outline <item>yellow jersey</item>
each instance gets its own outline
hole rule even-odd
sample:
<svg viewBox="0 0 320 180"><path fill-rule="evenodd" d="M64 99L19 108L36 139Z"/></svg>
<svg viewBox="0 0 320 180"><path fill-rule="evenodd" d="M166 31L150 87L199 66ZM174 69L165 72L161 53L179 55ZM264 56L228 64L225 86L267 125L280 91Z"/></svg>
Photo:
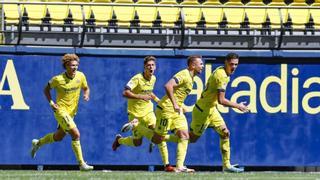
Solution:
<svg viewBox="0 0 320 180"><path fill-rule="evenodd" d="M135 94L151 94L153 91L156 80L156 78L153 74L150 81L144 78L143 73L139 73L132 77L127 84L125 88L130 90ZM153 111L153 104L151 100L147 101L140 99L136 99L128 98L128 106L127 110L129 114L131 114L136 117L142 117L149 113Z"/></svg>
<svg viewBox="0 0 320 180"><path fill-rule="evenodd" d="M201 97L196 103L201 109L210 109L218 104L218 92L221 91L226 91L226 89L227 85L230 80L230 77L227 75L225 70L223 66L220 66L213 71L209 78L204 91L202 92Z"/></svg>
<svg viewBox="0 0 320 180"><path fill-rule="evenodd" d="M61 112L65 112L69 113L69 115L73 117L77 112L79 99L80 95L80 92L82 88L88 87L87 81L85 76L82 72L78 71L77 71L74 78L72 78L72 79L67 76L65 72L53 77L49 82L49 87L56 90L56 103L59 107L58 111Z"/></svg>
<svg viewBox="0 0 320 180"><path fill-rule="evenodd" d="M173 78L178 86L177 85L174 89L174 93L173 94L177 103L177 104L181 108L184 102L184 101L193 88L193 84L194 80L190 73L188 69L184 69L175 74ZM158 104L164 111L169 112L174 112L173 105L171 101L167 95L165 95Z"/></svg>

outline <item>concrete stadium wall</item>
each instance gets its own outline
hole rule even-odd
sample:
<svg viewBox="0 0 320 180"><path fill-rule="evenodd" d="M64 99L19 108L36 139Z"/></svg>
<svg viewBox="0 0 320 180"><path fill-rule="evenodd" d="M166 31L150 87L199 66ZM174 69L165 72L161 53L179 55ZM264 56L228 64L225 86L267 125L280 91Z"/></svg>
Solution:
<svg viewBox="0 0 320 180"><path fill-rule="evenodd" d="M0 48L0 107L0 132L1 136L0 147L0 164L77 164L70 145L71 141L68 137L62 142L42 147L34 160L30 158L29 151L32 139L37 138L55 130L57 125L52 112L43 94L43 88L51 77L63 71L60 62L61 54L75 52L80 54L81 60L79 70L85 73L91 89L91 99L88 103L81 100L79 110L75 120L80 130L84 157L89 163L99 165L161 165L161 159L157 150L150 154L147 152L149 143L145 138L143 147L136 148L121 147L115 153L111 149L111 145L122 124L127 121L126 104L126 99L122 97L122 90L127 82L133 75L142 71L143 67L143 56L148 55L154 55L158 58L156 75L157 81L154 92L160 97L164 95L163 85L179 70L186 67L186 56L192 54L201 54L206 60L205 70L196 81L194 88L186 103L191 109L205 85L206 80L213 69L222 64L223 57L228 51L133 50L113 49L98 50L94 49L47 49L16 47ZM319 133L320 123L320 77L319 73L320 65L314 58L320 55L314 52L254 51L237 51L241 56L240 65L232 77L227 90L227 97L235 101L248 101L252 113L242 114L230 108L219 108L231 132L231 162L247 166L316 166L320 164L318 153L320 137ZM219 150L219 138L210 128L197 143L189 145L186 161L186 165L221 165L221 160ZM175 154L176 144L169 143L170 162L175 165ZM188 121L191 122L191 115L187 113ZM124 136L131 134L127 132Z"/></svg>

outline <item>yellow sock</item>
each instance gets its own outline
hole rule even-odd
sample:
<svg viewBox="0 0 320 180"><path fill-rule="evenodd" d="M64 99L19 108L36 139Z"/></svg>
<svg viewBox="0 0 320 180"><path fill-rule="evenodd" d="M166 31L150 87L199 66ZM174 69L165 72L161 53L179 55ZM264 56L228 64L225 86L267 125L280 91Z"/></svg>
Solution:
<svg viewBox="0 0 320 180"><path fill-rule="evenodd" d="M158 145L159 150L162 160L164 166L168 164L169 164L169 157L168 153L167 144L166 142L162 142L159 144Z"/></svg>
<svg viewBox="0 0 320 180"><path fill-rule="evenodd" d="M38 145L41 146L47 144L55 142L54 141L53 137L54 133L50 133L48 134L43 137L39 139Z"/></svg>
<svg viewBox="0 0 320 180"><path fill-rule="evenodd" d="M178 135L177 137L175 134L168 134L170 135L165 135L165 139L164 137L165 141L170 142L178 143L179 141Z"/></svg>
<svg viewBox="0 0 320 180"><path fill-rule="evenodd" d="M188 140L183 139L179 139L179 141L177 147L177 158L176 167L179 168L183 167L187 151L188 145Z"/></svg>
<svg viewBox="0 0 320 180"><path fill-rule="evenodd" d="M120 144L128 146L134 146L133 139L133 137L131 136L127 137L121 138L118 140L119 144Z"/></svg>
<svg viewBox="0 0 320 180"><path fill-rule="evenodd" d="M74 140L76 141L72 141L71 145L77 160L80 165L84 163L82 152L81 145L79 140Z"/></svg>
<svg viewBox="0 0 320 180"><path fill-rule="evenodd" d="M153 137L154 131L140 124L136 127L136 130L149 140L151 141L152 137Z"/></svg>
<svg viewBox="0 0 320 180"><path fill-rule="evenodd" d="M222 158L223 163L223 167L229 168L231 167L230 160L230 143L229 138L226 139L220 138L220 147Z"/></svg>

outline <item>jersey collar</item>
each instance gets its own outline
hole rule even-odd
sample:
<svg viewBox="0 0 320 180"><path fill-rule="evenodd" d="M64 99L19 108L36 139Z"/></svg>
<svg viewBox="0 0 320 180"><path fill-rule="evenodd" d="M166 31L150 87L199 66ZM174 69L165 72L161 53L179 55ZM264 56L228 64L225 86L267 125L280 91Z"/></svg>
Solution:
<svg viewBox="0 0 320 180"><path fill-rule="evenodd" d="M193 80L196 75L192 76L191 73L187 67L187 71L188 71L191 78Z"/></svg>
<svg viewBox="0 0 320 180"><path fill-rule="evenodd" d="M147 81L151 81L152 77L152 75L150 79L151 80L146 79L144 75L144 72L141 73L143 78Z"/></svg>
<svg viewBox="0 0 320 180"><path fill-rule="evenodd" d="M224 71L226 76L229 77L231 75L228 75L226 71L225 66L222 66L222 67Z"/></svg>
<svg viewBox="0 0 320 180"><path fill-rule="evenodd" d="M67 73L65 71L65 75L68 79L73 80L75 78L73 77L74 78L69 77Z"/></svg>

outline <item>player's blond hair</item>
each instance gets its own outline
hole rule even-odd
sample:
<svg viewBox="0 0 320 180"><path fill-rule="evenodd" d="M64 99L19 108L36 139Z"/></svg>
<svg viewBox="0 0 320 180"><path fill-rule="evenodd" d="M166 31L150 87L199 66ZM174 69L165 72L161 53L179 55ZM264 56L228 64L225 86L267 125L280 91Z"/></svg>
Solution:
<svg viewBox="0 0 320 180"><path fill-rule="evenodd" d="M70 62L71 61L77 61L79 64L80 60L79 57L75 54L66 54L62 57L61 61L64 68L65 68L66 63Z"/></svg>

